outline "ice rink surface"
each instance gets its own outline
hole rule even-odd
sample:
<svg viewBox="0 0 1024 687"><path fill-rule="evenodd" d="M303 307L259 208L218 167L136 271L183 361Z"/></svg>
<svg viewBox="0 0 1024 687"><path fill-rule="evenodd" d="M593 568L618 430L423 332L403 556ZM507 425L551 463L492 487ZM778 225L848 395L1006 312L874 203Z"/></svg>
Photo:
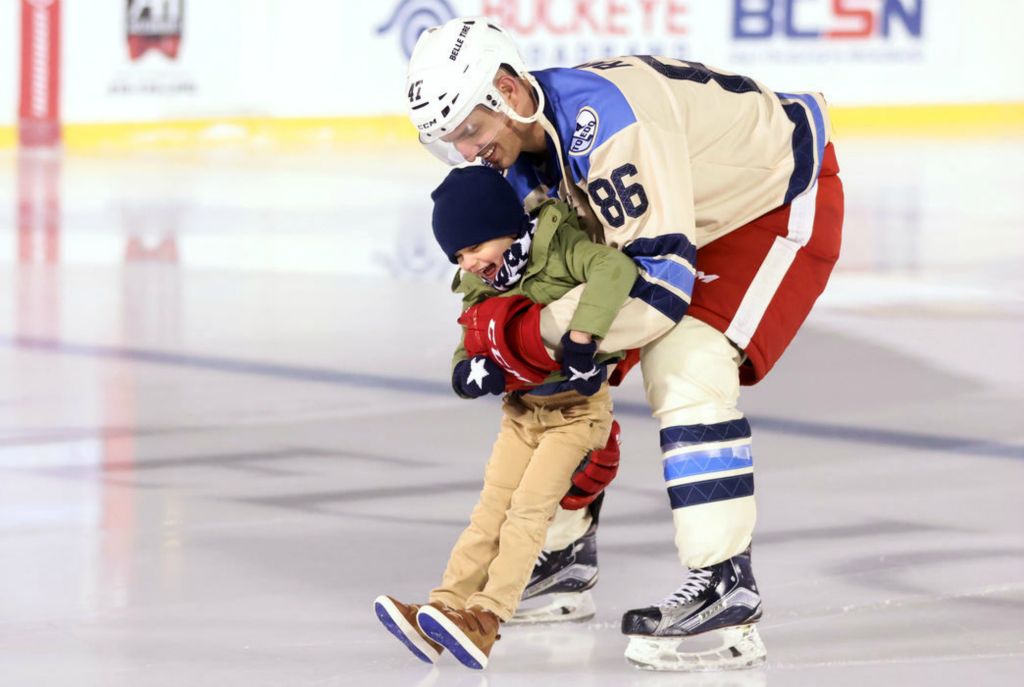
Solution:
<svg viewBox="0 0 1024 687"><path fill-rule="evenodd" d="M612 686L1019 685L1024 670L1024 140L839 139L837 149L848 199L844 251L833 282L792 347L763 385L745 391L742 405L753 425L759 513L753 560L766 611L761 627L770 662L763 669L715 675L651 674L627 666L618 627L622 611L661 599L680 583L654 421L648 417L637 373L615 395L624 444L622 469L607 498L599 539L601 570L595 619L574 626L506 627L486 673L472 673L449 659L428 669L385 633L370 609L381 592L415 602L437 583L450 546L468 518L499 417L496 401L459 401L447 383L458 302L446 289L451 272L429 234L429 192L445 172L417 149L282 152L258 147L213 151L31 157L0 150L0 635L0 674L9 685L137 686Z"/></svg>

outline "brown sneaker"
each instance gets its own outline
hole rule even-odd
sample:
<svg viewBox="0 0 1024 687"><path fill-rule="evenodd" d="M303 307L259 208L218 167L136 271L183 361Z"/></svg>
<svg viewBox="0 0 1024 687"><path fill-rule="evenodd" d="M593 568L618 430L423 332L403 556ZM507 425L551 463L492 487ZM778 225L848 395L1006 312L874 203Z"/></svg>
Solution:
<svg viewBox="0 0 1024 687"><path fill-rule="evenodd" d="M416 620L418 610L423 606L416 604L404 604L388 596L383 595L375 598L374 607L375 613L387 630L398 639L418 658L427 663L433 664L443 650L442 646L428 638L419 627Z"/></svg>
<svg viewBox="0 0 1024 687"><path fill-rule="evenodd" d="M430 638L448 649L454 657L469 668L482 669L487 666L489 654L494 643L500 636L498 632L501 620L493 613L476 606L462 610L456 610L445 607L422 606L417 614L417 621L420 628Z"/></svg>

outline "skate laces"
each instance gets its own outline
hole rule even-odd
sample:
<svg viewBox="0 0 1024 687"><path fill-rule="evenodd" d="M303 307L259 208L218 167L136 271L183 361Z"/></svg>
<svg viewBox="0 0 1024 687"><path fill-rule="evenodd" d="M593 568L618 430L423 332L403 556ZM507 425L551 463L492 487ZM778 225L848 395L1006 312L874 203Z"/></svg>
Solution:
<svg viewBox="0 0 1024 687"><path fill-rule="evenodd" d="M688 602L692 600L701 592L707 588L712 576L712 570L708 568L699 568L697 569L689 569L687 578L680 586L677 590L657 604L657 606L671 608Z"/></svg>

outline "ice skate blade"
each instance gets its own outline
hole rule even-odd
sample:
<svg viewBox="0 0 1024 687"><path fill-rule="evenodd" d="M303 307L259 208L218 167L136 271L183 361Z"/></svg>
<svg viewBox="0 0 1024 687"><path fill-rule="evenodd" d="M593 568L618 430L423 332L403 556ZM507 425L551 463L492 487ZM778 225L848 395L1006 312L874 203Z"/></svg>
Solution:
<svg viewBox="0 0 1024 687"><path fill-rule="evenodd" d="M519 625L566 622L582 622L595 616L596 608L590 590L580 592L564 593L557 593L543 596L530 601L537 601L541 604L533 607L521 605L514 616L506 623Z"/></svg>
<svg viewBox="0 0 1024 687"><path fill-rule="evenodd" d="M655 637L632 635L624 655L632 665L645 670L691 672L739 670L756 666L766 662L766 651L755 625L748 625L721 629L700 635L685 637ZM696 639L700 644L717 643L719 646L695 651L686 649L688 645L694 644Z"/></svg>

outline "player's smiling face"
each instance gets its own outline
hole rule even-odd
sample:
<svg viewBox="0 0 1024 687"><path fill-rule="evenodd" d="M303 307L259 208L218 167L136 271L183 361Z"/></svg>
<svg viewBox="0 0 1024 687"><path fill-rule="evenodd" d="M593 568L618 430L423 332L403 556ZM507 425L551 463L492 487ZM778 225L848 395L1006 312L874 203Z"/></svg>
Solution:
<svg viewBox="0 0 1024 687"><path fill-rule="evenodd" d="M504 263L504 254L516 239L512 235L489 240L460 250L456 255L459 267L476 275L489 284L493 283L498 271Z"/></svg>
<svg viewBox="0 0 1024 687"><path fill-rule="evenodd" d="M514 127L515 123L509 122L509 125L503 127L497 134L489 146L482 149L479 156L486 164L499 170L508 169L516 160L519 156L521 151L521 142Z"/></svg>
<svg viewBox="0 0 1024 687"><path fill-rule="evenodd" d="M478 106L470 114L452 133L445 136L441 140L451 143L462 157L468 162L479 160L490 166L502 171L510 167L523 151L523 136L528 126L511 120L506 114L495 112L483 106Z"/></svg>
<svg viewBox="0 0 1024 687"><path fill-rule="evenodd" d="M498 140L505 138L509 132L509 118L504 114L493 111L483 106L477 106L453 132L441 139L452 144L462 157L468 162L480 159L492 166L496 166L499 148L503 147Z"/></svg>

